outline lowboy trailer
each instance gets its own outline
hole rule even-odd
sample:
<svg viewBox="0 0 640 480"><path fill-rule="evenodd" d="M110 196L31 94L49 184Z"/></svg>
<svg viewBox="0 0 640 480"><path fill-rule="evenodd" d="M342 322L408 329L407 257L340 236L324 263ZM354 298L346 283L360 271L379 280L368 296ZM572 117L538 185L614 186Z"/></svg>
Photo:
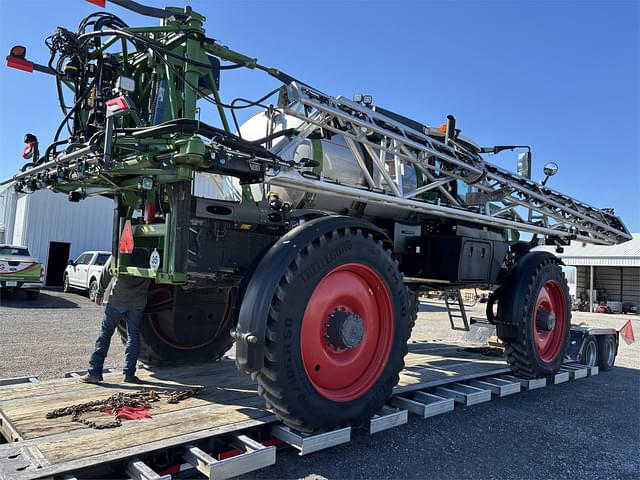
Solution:
<svg viewBox="0 0 640 480"><path fill-rule="evenodd" d="M523 402L527 402L527 391L597 375L600 367L567 360L555 374L543 378L527 379L513 376L509 365L501 358L467 351L464 344L453 342L418 342L409 343L403 371L392 395L371 419L358 426L342 426L310 434L299 432L278 420L258 395L260 387L247 376L238 372L232 360L186 367L157 367L139 370L144 386L126 385L115 371L105 374L105 385L90 385L76 381L82 371L68 373L67 378L39 381L35 376L0 380L0 480L110 478L126 478L152 480L191 477L198 473L212 479L228 478L273 465L279 449L290 446L305 455L351 441L354 430L376 434L407 423L409 416L424 419L492 400L499 406L499 398L521 393ZM47 412L74 404L98 400L116 393L141 388L172 392L195 387L205 387L200 393L175 404L153 403L149 411L151 419L123 422L121 427L110 429L94 429L67 416L46 419ZM110 418L102 413L95 413L91 420L103 423Z"/></svg>
<svg viewBox="0 0 640 480"><path fill-rule="evenodd" d="M101 11L85 17L74 32L61 27L45 41L51 53L47 66L28 61L25 46L14 46L6 60L10 67L52 75L64 117L51 143L41 150L36 134L25 135L24 168L12 178L17 191L27 193L46 188L66 194L75 203L92 194L114 198L114 274L153 278L141 334L141 359L151 364L176 364L219 359L236 342L236 366L255 380L266 407L292 430L308 433L365 422L379 412L400 380L420 293L428 289L491 288L486 314L504 343L511 373L526 382L555 375L562 366L570 336L570 299L560 260L550 253L530 250L540 242L561 247L571 240L614 245L632 237L612 209L599 209L549 188L546 180L557 171L557 164L547 164L543 182L531 180L531 148L517 145L480 146L462 134L453 115L437 129L373 104L369 96L332 97L285 73L224 46L204 34L204 17L188 7L158 9L129 0L110 0L114 4L160 20L160 26L132 27L113 14ZM282 84L255 101L238 98L226 104L219 93L225 70L242 68L261 71ZM517 175L487 161L487 155L522 148ZM220 119L215 126L200 119L199 101L213 104ZM240 126L236 110L252 107L260 111ZM65 87L72 91L73 101L64 100Z"/></svg>

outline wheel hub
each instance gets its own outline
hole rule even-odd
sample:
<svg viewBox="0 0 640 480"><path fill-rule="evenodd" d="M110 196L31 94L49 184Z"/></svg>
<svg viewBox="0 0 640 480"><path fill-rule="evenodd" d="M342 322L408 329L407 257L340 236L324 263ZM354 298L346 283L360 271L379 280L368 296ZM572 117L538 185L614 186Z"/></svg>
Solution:
<svg viewBox="0 0 640 480"><path fill-rule="evenodd" d="M543 331L552 331L555 327L556 321L556 317L553 311L544 308L540 308L537 313L536 320L536 326L538 330Z"/></svg>
<svg viewBox="0 0 640 480"><path fill-rule="evenodd" d="M336 349L350 349L355 347L360 344L364 336L364 323L361 317L342 308L338 308L330 315L326 324L326 337L328 338L330 346Z"/></svg>

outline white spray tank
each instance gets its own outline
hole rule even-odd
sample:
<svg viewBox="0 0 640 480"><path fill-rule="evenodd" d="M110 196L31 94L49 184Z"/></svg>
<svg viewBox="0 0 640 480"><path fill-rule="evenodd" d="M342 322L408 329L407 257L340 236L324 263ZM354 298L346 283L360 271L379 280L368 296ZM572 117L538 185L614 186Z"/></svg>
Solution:
<svg viewBox="0 0 640 480"><path fill-rule="evenodd" d="M308 168L308 174L315 174L325 179L347 185L366 186L366 181L357 161L341 134L325 134L323 138L315 139L306 139L295 148L291 160L299 162L306 158L314 160L320 165ZM294 129L300 126L302 121L277 109L260 111L244 123L240 128L240 135L247 140L257 140L286 129ZM275 187L270 188L270 193L277 193L283 201L288 202L295 208L313 208L342 214L359 207L353 202L327 194L313 194L298 190ZM417 179L414 166L409 162L402 161L400 165L404 192L409 192L417 188ZM383 208L366 206L366 214L372 216L386 216ZM391 158L386 158L385 165L391 176L395 177L395 161ZM370 173L376 183L380 182L381 174L373 163L370 167ZM282 142L292 141L285 136L274 138L269 148L274 148ZM261 198L262 194L260 184L251 186L254 198ZM366 154L361 149L361 153L366 159Z"/></svg>

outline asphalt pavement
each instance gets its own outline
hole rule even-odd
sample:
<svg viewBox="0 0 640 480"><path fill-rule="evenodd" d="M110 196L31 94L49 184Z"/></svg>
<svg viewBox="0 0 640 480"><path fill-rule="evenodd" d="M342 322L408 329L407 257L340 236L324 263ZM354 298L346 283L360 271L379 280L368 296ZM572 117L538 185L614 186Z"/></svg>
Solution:
<svg viewBox="0 0 640 480"><path fill-rule="evenodd" d="M249 474L243 478L347 478L511 479L603 478L640 479L640 341L630 346L621 345L615 369L594 377L523 393L466 408L456 408L453 412L424 420L410 416L409 424L373 435L355 431L350 443L300 458L293 449L280 451L275 466ZM40 300L33 302L19 296L0 300L0 378L25 375L39 375L41 379L58 377L70 370L85 368L97 334L102 310L81 294L43 291ZM436 301L424 302L412 338L417 340L446 341L460 339L460 333L449 330L444 305ZM640 316L591 314L574 312L574 322L618 328L631 318L636 335L640 339ZM122 365L123 350L120 340L114 336L106 365L118 366ZM481 314L482 305L478 305L470 314Z"/></svg>

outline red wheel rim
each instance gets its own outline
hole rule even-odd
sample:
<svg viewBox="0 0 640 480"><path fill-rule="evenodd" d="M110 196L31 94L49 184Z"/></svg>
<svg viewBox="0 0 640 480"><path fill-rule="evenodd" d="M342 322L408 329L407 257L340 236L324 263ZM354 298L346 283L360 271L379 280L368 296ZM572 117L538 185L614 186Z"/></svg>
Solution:
<svg viewBox="0 0 640 480"><path fill-rule="evenodd" d="M221 334L223 330L230 322L233 308L234 294L232 289L229 294L227 307L222 321L214 331L212 331L210 337L208 334L201 342L193 343L181 343L172 338L164 330L161 320L162 311L148 313L147 316L152 329L159 339L169 346L178 350L194 350L204 347L214 341ZM154 286L149 293L147 308L156 308L168 305L168 309L163 311L170 313L173 300L173 294L171 289L166 287Z"/></svg>
<svg viewBox="0 0 640 480"><path fill-rule="evenodd" d="M535 348L540 358L545 362L550 362L556 359L563 349L567 325L566 327L565 303L564 294L559 284L553 280L549 280L542 287L537 297L534 314L533 328ZM541 328L540 321L542 316L547 316L550 312L553 314L555 321L550 329Z"/></svg>
<svg viewBox="0 0 640 480"><path fill-rule="evenodd" d="M340 402L347 402L358 398L370 390L382 373L387 363L392 346L395 327L394 310L389 288L379 274L365 264L349 263L340 266L327 273L316 286L309 299L302 322L300 342L302 362L308 379L316 390L327 399ZM327 320L337 309L355 315L361 319L364 331L358 344L351 348L337 348L331 344L327 336Z"/></svg>

